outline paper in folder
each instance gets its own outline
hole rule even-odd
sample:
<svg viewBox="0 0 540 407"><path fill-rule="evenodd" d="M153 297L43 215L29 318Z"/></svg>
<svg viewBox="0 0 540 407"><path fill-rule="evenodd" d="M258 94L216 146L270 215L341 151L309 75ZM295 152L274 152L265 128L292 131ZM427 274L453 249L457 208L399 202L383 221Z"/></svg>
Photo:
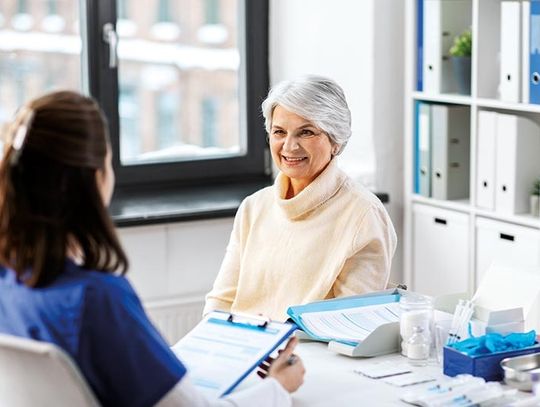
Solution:
<svg viewBox="0 0 540 407"><path fill-rule="evenodd" d="M240 316L228 313L215 311L210 313L191 331L172 347L173 351L187 368L190 379L193 383L209 400L216 399L229 393L253 370L265 359L287 338L297 329L296 324L272 322L253 316Z"/></svg>
<svg viewBox="0 0 540 407"><path fill-rule="evenodd" d="M287 312L291 318L311 339L320 341L329 342L329 348L337 352L351 356L375 356L397 351L399 340L399 324L400 312L399 301L402 290L396 289L360 295L315 302L309 304L290 307Z"/></svg>

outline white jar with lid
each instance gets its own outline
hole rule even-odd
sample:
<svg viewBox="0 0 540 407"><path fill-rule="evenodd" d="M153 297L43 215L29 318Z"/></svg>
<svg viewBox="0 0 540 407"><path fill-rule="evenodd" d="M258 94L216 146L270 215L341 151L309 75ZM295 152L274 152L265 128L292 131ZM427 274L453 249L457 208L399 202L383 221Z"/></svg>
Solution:
<svg viewBox="0 0 540 407"><path fill-rule="evenodd" d="M433 317L433 306L432 299L429 297L416 294L403 294L400 299L400 306L401 310L400 323L401 349L402 355L407 356L407 341L413 334L413 327L421 327L424 334L431 342L431 337Z"/></svg>

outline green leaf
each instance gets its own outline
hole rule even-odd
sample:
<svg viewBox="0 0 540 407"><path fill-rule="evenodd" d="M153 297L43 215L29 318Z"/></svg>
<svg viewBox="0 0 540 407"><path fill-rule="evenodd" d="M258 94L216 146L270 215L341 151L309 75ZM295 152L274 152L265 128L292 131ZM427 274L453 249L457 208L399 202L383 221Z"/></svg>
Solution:
<svg viewBox="0 0 540 407"><path fill-rule="evenodd" d="M449 51L450 55L453 56L458 57L471 56L472 50L472 34L469 28L454 38L454 42L452 46Z"/></svg>

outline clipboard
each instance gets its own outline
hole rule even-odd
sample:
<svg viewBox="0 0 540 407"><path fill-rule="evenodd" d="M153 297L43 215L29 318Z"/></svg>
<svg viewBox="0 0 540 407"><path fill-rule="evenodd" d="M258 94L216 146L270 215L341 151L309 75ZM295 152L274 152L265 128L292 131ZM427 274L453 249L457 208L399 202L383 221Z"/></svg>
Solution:
<svg viewBox="0 0 540 407"><path fill-rule="evenodd" d="M262 317L232 314L218 311L214 311L206 315L204 319L191 331L172 347L173 351L186 367L193 383L208 399L213 400L228 394L252 371L262 362L286 339L298 328L295 324L274 322Z"/></svg>
<svg viewBox="0 0 540 407"><path fill-rule="evenodd" d="M303 305L289 307L287 313L298 326L311 340L328 342L328 348L338 353L353 357L371 357L396 352L399 348L399 315L393 320L370 329L362 340L342 340L333 335L319 335L309 328L307 321L310 313L329 313L342 311L357 310L361 312L371 306L399 303L401 295L409 292L396 288L359 295L315 302ZM336 319L325 321L331 329ZM336 326L336 331L340 328Z"/></svg>

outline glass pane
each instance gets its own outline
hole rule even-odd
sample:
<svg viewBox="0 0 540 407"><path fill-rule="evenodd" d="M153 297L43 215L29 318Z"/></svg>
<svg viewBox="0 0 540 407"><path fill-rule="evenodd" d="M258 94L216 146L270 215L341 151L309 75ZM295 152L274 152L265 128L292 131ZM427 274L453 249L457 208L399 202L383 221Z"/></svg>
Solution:
<svg viewBox="0 0 540 407"><path fill-rule="evenodd" d="M239 0L153 0L144 8L135 0L119 0L117 30L120 37L118 51L120 60L119 70L120 158L123 165L203 159L241 155L245 153L245 141L240 134L239 100L240 51L238 46Z"/></svg>
<svg viewBox="0 0 540 407"><path fill-rule="evenodd" d="M72 0L0 0L0 124L10 120L18 107L30 99L53 89L62 89L81 90L81 40L79 32L79 2Z"/></svg>

